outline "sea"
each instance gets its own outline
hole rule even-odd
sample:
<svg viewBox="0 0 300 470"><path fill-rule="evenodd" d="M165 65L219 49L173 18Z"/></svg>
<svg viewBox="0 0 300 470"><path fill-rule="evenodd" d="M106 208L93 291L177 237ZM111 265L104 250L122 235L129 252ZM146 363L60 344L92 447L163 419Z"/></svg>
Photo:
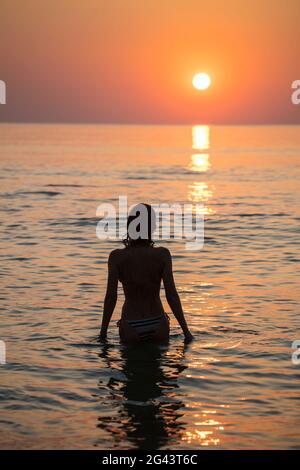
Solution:
<svg viewBox="0 0 300 470"><path fill-rule="evenodd" d="M0 124L0 131L0 323L0 448L5 449L147 449L151 450L228 449L300 449L300 361L299 258L300 239L300 126L210 126L199 123L192 126L65 124ZM106 343L98 341L107 279L107 262L110 251L122 247L122 233L114 238L97 236L100 204L118 209L120 197L127 198L129 206L138 203L201 206L204 228L203 243L199 249L187 250L186 238L158 237L155 246L166 246L172 254L175 282L194 341L186 344L161 288L162 301L171 319L171 333L169 345L120 345L117 326L124 297L121 284L118 288L118 300L111 322Z"/></svg>

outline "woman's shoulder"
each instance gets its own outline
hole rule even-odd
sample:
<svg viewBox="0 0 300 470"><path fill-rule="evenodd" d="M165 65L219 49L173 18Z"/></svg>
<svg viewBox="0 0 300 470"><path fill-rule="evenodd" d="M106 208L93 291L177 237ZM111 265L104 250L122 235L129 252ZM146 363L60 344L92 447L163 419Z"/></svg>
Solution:
<svg viewBox="0 0 300 470"><path fill-rule="evenodd" d="M161 246L157 246L159 247L154 247L154 248L159 255L165 258L167 258L171 256L171 254L168 248Z"/></svg>
<svg viewBox="0 0 300 470"><path fill-rule="evenodd" d="M113 262L118 260L122 256L122 252L125 250L121 248L117 248L113 250L112 250L109 255L109 262Z"/></svg>

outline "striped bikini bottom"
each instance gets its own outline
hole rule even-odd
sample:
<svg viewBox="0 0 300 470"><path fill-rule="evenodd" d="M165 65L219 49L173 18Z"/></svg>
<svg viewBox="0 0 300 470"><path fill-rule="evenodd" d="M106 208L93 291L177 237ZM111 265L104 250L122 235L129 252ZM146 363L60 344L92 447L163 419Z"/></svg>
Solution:
<svg viewBox="0 0 300 470"><path fill-rule="evenodd" d="M126 321L136 332L142 341L143 340L151 340L156 332L157 328L160 323L161 319L165 317L168 318L168 316L164 313L154 317L149 317L144 319L136 320L126 320Z"/></svg>

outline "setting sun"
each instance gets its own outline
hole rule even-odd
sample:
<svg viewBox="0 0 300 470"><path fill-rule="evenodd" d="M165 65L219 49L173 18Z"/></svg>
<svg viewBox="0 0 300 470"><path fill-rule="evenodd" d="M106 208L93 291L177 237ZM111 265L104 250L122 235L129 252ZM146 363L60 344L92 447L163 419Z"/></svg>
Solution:
<svg viewBox="0 0 300 470"><path fill-rule="evenodd" d="M211 84L211 79L209 75L205 73L198 73L193 77L193 81L192 82L194 87L198 90L204 90L208 88Z"/></svg>

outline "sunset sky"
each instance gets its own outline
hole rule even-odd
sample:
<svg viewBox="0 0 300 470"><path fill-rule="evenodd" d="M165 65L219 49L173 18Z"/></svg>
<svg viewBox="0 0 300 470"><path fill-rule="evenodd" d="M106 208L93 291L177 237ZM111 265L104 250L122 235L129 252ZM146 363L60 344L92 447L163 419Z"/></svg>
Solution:
<svg viewBox="0 0 300 470"><path fill-rule="evenodd" d="M220 124L267 123L300 123L300 107L291 104L291 83L300 77L300 0L208 0L68 0L1 0L0 62L0 79L7 83L7 104L0 106L0 121L57 122L157 123L216 123ZM213 81L211 87L203 92L192 87L193 75L198 72L207 72Z"/></svg>

